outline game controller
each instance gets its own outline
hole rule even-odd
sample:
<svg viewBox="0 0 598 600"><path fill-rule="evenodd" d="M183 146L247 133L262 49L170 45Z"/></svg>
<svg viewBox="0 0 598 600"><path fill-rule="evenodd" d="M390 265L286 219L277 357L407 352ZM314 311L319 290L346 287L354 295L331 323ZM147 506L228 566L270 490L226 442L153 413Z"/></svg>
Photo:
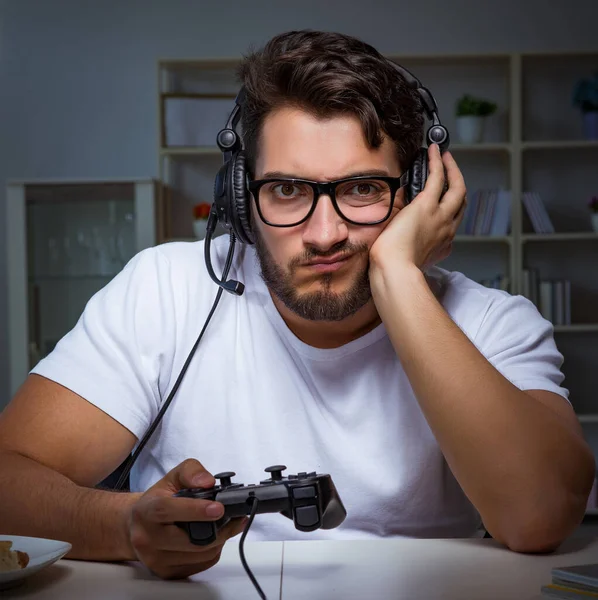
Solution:
<svg viewBox="0 0 598 600"><path fill-rule="evenodd" d="M247 485L232 482L235 472L218 473L214 476L221 483L211 488L193 488L180 490L173 496L193 498L215 501L222 503L225 509L223 517L216 521L176 522L178 526L185 530L193 544L202 546L215 542L218 531L234 518L250 515L257 500L256 514L279 513L292 520L297 530L309 532L319 528L330 529L338 527L346 518L346 511L340 498L330 475L304 472L283 477L282 472L287 468L283 464L265 468L271 477L256 484Z"/></svg>

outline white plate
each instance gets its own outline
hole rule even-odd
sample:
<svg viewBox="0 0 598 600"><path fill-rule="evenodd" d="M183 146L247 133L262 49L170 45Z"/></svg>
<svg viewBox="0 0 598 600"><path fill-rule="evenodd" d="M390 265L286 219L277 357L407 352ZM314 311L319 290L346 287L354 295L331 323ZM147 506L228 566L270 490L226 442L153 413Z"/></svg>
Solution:
<svg viewBox="0 0 598 600"><path fill-rule="evenodd" d="M40 538L17 536L0 535L0 541L12 541L13 543L11 550L20 550L28 553L30 559L28 565L23 569L14 570L6 572L0 572L0 590L15 586L31 575L52 564L60 559L71 550L71 544L66 542Z"/></svg>

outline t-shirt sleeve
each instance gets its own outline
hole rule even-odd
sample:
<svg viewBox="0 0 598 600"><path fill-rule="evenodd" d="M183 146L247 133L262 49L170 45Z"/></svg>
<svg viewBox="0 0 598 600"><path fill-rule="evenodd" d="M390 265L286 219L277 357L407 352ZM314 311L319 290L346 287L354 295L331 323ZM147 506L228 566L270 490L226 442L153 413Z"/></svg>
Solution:
<svg viewBox="0 0 598 600"><path fill-rule="evenodd" d="M62 338L51 353L37 364L31 371L54 381L75 392L122 424L139 439L148 428L160 405L160 374L162 366L172 360L173 346L173 306L172 287L169 283L169 261L155 248L149 248L139 253L104 287L91 297L73 329Z"/></svg>
<svg viewBox="0 0 598 600"><path fill-rule="evenodd" d="M569 390L562 386L565 377L561 370L563 357L556 345L554 338L554 329L552 323L544 318L533 303L522 295L498 297L490 306L481 322L474 340L477 346L495 368L521 390L540 389L554 392L569 400Z"/></svg>

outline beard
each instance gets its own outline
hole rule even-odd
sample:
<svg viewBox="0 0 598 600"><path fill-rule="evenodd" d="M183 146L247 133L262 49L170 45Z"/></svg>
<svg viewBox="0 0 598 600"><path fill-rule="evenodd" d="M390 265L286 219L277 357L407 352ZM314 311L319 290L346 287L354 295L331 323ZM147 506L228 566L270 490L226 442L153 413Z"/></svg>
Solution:
<svg viewBox="0 0 598 600"><path fill-rule="evenodd" d="M340 252L345 253L370 255L367 244L354 244L346 240L340 242L324 253L311 248L306 249L304 253L290 260L286 270L276 263L260 234L256 232L255 246L262 278L269 289L287 308L302 318L314 321L340 321L354 314L370 300L371 294L369 279L369 259L362 270L355 274L349 288L343 292L335 292L332 287L336 273L326 273L316 276L320 290L311 292L299 293L293 282L293 277L298 267L307 261L331 256Z"/></svg>

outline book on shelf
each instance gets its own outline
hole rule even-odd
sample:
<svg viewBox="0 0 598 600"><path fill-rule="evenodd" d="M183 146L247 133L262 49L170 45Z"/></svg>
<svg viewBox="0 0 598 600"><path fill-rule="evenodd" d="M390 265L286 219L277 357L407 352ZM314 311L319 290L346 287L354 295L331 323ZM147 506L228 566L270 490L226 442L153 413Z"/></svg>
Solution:
<svg viewBox="0 0 598 600"><path fill-rule="evenodd" d="M538 271L532 268L527 268L522 270L522 288L521 293L536 305L544 318L550 321L555 325L571 325L571 283L569 280L557 279L540 279Z"/></svg>
<svg viewBox="0 0 598 600"><path fill-rule="evenodd" d="M555 233L555 229L548 213L539 193L535 192L525 191L522 195L522 202L525 208L531 223L534 232L540 234L548 234Z"/></svg>
<svg viewBox="0 0 598 600"><path fill-rule="evenodd" d="M507 236L510 231L511 209L511 192L508 190L491 188L475 190L468 198L468 203L458 233L462 235L468 235Z"/></svg>

